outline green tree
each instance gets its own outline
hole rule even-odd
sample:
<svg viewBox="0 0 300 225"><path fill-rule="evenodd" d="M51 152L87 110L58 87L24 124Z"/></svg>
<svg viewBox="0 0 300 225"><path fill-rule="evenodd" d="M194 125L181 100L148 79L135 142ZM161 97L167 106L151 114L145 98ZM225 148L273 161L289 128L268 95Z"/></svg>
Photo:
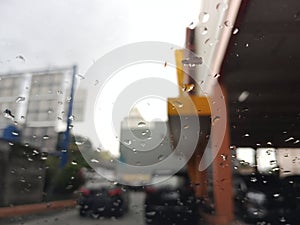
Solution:
<svg viewBox="0 0 300 225"><path fill-rule="evenodd" d="M64 168L60 168L60 157L56 155L48 155L46 162L47 169L46 176L45 192L47 193L47 200L62 198L70 198L74 192L76 190L82 185L84 181L82 176L80 172L81 168L85 167L88 168L90 167L80 152L78 147L77 140L82 140L86 138L76 136L75 138L72 134L71 139L68 150L68 162ZM91 143L87 138L83 147L86 149L92 147Z"/></svg>

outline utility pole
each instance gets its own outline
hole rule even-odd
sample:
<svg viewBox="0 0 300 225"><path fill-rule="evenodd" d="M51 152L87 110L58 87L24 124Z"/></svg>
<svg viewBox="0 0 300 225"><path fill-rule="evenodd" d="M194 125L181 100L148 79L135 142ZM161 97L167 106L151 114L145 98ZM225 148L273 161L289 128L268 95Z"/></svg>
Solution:
<svg viewBox="0 0 300 225"><path fill-rule="evenodd" d="M72 75L72 79L70 95L70 99L68 107L67 122L66 129L64 134L64 138L62 146L61 155L60 168L64 168L66 166L68 159L68 151L70 139L70 126L72 122L72 114L73 106L74 94L75 82L75 78L77 71L77 67L75 64L73 67Z"/></svg>

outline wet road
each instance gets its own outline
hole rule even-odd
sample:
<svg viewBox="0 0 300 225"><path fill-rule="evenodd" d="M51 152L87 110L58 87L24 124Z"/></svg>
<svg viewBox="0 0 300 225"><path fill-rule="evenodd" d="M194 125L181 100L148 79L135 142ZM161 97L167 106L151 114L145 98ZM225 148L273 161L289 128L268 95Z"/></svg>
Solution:
<svg viewBox="0 0 300 225"><path fill-rule="evenodd" d="M9 224L10 225L144 225L143 207L144 201L144 193L138 192L134 193L130 193L130 209L127 214L120 218L81 218L78 213L78 209L68 209L61 212L52 213L51 215L29 216L24 218L22 217L13 218L2 221L0 219L0 224L3 225Z"/></svg>
<svg viewBox="0 0 300 225"><path fill-rule="evenodd" d="M41 215L34 215L23 217L18 217L2 220L0 218L0 225L145 225L144 218L144 211L143 209L145 194L141 192L130 192L130 208L128 212L123 217L119 218L84 218L80 217L78 212L78 208L72 209L66 209L59 212L56 211L54 212ZM246 225L245 223L238 221L232 223L232 225ZM199 221L199 224L205 224ZM165 225L171 225L170 223ZM190 225L196 225L195 223Z"/></svg>

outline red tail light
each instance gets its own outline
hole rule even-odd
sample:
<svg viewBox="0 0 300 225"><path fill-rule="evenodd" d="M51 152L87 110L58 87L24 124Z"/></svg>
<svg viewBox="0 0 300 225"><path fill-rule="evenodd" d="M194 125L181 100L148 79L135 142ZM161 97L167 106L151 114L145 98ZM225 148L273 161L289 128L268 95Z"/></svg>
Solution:
<svg viewBox="0 0 300 225"><path fill-rule="evenodd" d="M117 189L112 189L108 191L109 196L116 196L121 194L122 192L123 191L119 188L115 188Z"/></svg>
<svg viewBox="0 0 300 225"><path fill-rule="evenodd" d="M153 193L157 190L153 187L149 187L151 186L145 188L146 193Z"/></svg>
<svg viewBox="0 0 300 225"><path fill-rule="evenodd" d="M80 193L84 196L89 196L91 192L90 191L90 190L85 188L81 188L80 191Z"/></svg>

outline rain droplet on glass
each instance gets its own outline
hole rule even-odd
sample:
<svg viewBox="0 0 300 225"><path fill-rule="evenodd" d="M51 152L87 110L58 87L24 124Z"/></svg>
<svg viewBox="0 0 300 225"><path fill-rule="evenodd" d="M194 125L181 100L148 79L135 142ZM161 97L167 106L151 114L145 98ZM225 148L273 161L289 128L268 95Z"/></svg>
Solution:
<svg viewBox="0 0 300 225"><path fill-rule="evenodd" d="M185 92L187 92L187 93L192 91L195 87L195 85L193 84L183 84L182 90Z"/></svg>
<svg viewBox="0 0 300 225"><path fill-rule="evenodd" d="M80 74L76 74L77 77L81 80L85 79L84 75Z"/></svg>
<svg viewBox="0 0 300 225"><path fill-rule="evenodd" d="M223 154L221 154L221 157L223 161L227 161L226 160L228 156Z"/></svg>
<svg viewBox="0 0 300 225"><path fill-rule="evenodd" d="M21 96L20 96L16 98L15 102L17 103L25 101L25 97Z"/></svg>
<svg viewBox="0 0 300 225"><path fill-rule="evenodd" d="M150 216L154 216L156 213L156 211L149 211L145 213L147 214L146 215Z"/></svg>
<svg viewBox="0 0 300 225"><path fill-rule="evenodd" d="M70 102L72 98L70 97L71 96L67 97L66 101L69 102Z"/></svg>
<svg viewBox="0 0 300 225"><path fill-rule="evenodd" d="M222 12L228 9L228 4L225 2L221 2L216 5L216 9L220 12Z"/></svg>
<svg viewBox="0 0 300 225"><path fill-rule="evenodd" d="M219 121L220 120L220 116L216 116L214 117L212 122L215 123Z"/></svg>
<svg viewBox="0 0 300 225"><path fill-rule="evenodd" d="M279 221L282 223L285 223L286 221L285 217L281 217Z"/></svg>
<svg viewBox="0 0 300 225"><path fill-rule="evenodd" d="M224 23L225 27L232 28L233 28L233 24L228 20L227 19Z"/></svg>
<svg viewBox="0 0 300 225"><path fill-rule="evenodd" d="M41 160L47 160L47 156L43 155L42 157L41 155Z"/></svg>
<svg viewBox="0 0 300 225"><path fill-rule="evenodd" d="M273 194L274 199L275 198L277 198L281 195L278 193L277 193Z"/></svg>
<svg viewBox="0 0 300 225"><path fill-rule="evenodd" d="M174 103L177 107L182 108L183 107L183 103L179 101L175 101Z"/></svg>
<svg viewBox="0 0 300 225"><path fill-rule="evenodd" d="M5 109L3 113L4 117L9 119L13 119L15 117L12 113L11 110L7 109Z"/></svg>
<svg viewBox="0 0 300 225"><path fill-rule="evenodd" d="M76 140L75 143L77 145L83 145L84 144L86 140L80 139L81 140Z"/></svg>
<svg viewBox="0 0 300 225"><path fill-rule="evenodd" d="M235 35L236 34L240 31L239 30L238 28L235 28L232 33L233 34Z"/></svg>
<svg viewBox="0 0 300 225"><path fill-rule="evenodd" d="M144 142L140 144L142 146L140 147L145 147L146 146L146 142L145 144Z"/></svg>
<svg viewBox="0 0 300 225"><path fill-rule="evenodd" d="M300 21L300 12L298 12L294 14L294 20L296 21Z"/></svg>
<svg viewBox="0 0 300 225"><path fill-rule="evenodd" d="M15 59L18 59L24 62L26 61L24 57L25 56L19 55L15 57L17 58Z"/></svg>
<svg viewBox="0 0 300 225"><path fill-rule="evenodd" d="M272 152L274 152L270 149L269 149L266 151L267 155L271 155Z"/></svg>
<svg viewBox="0 0 300 225"><path fill-rule="evenodd" d="M74 119L75 121L75 116L73 115L72 115L68 118L73 121Z"/></svg>
<svg viewBox="0 0 300 225"><path fill-rule="evenodd" d="M286 139L285 138L285 142L288 142L294 140L294 137L290 137Z"/></svg>
<svg viewBox="0 0 300 225"><path fill-rule="evenodd" d="M207 23L208 21L210 16L209 13L205 12L202 12L200 13L198 19L199 17L199 22L202 23Z"/></svg>
<svg viewBox="0 0 300 225"><path fill-rule="evenodd" d="M200 26L199 29L200 34L202 35L206 35L208 32L208 28L204 26Z"/></svg>
<svg viewBox="0 0 300 225"><path fill-rule="evenodd" d="M141 127L139 128L144 127L146 126L146 123L143 121L142 121L138 123L138 127Z"/></svg>
<svg viewBox="0 0 300 225"><path fill-rule="evenodd" d="M127 139L125 141L124 139L124 144L127 145L131 145L132 141L131 143L131 140Z"/></svg>
<svg viewBox="0 0 300 225"><path fill-rule="evenodd" d="M231 145L230 148L230 150L236 150L238 148L234 145Z"/></svg>
<svg viewBox="0 0 300 225"><path fill-rule="evenodd" d="M158 158L159 162L160 161L164 159L164 155L159 155Z"/></svg>
<svg viewBox="0 0 300 225"><path fill-rule="evenodd" d="M90 161L93 163L98 163L100 162L96 159L91 159Z"/></svg>
<svg viewBox="0 0 300 225"><path fill-rule="evenodd" d="M210 42L210 38L209 38L205 40L204 43L205 44L209 44Z"/></svg>
<svg viewBox="0 0 300 225"><path fill-rule="evenodd" d="M220 76L220 74L216 74L215 73L214 78L218 79Z"/></svg>
<svg viewBox="0 0 300 225"><path fill-rule="evenodd" d="M43 138L44 140L48 140L50 137L48 135L44 135Z"/></svg>
<svg viewBox="0 0 300 225"><path fill-rule="evenodd" d="M40 153L36 150L33 150L33 152L36 156L37 155Z"/></svg>
<svg viewBox="0 0 300 225"><path fill-rule="evenodd" d="M248 97L250 93L248 91L244 91L239 95L238 100L240 102L244 102Z"/></svg>

